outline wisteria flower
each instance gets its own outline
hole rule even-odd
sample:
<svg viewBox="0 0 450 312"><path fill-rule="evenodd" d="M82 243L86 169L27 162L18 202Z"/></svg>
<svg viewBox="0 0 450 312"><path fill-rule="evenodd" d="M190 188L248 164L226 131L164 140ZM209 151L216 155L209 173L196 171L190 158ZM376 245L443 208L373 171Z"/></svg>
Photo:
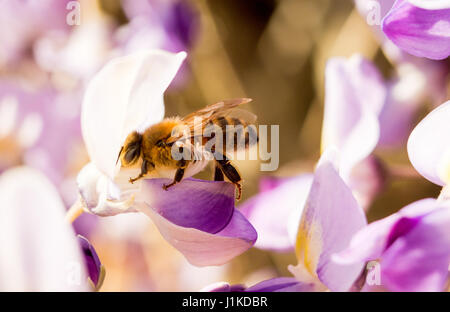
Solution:
<svg viewBox="0 0 450 312"><path fill-rule="evenodd" d="M450 122L450 101L441 105L428 114L413 130L408 141L408 153L410 161L416 170L423 176L432 182L438 185L445 186L450 184Z"/></svg>
<svg viewBox="0 0 450 312"><path fill-rule="evenodd" d="M448 271L450 260L450 202L431 199L423 199L407 206L398 212L386 218L372 223L357 233L352 239L349 248L333 257L334 261L341 264L349 264L377 260L380 266L379 284L384 290L397 291L443 291L448 278ZM365 284L362 290L371 290L370 284Z"/></svg>
<svg viewBox="0 0 450 312"><path fill-rule="evenodd" d="M143 212L153 220L165 239L181 252L193 264L198 266L223 264L251 247L256 239L256 233L252 226L234 206L234 187L231 183L185 179L175 187L166 191L161 187L170 180L160 178L139 180L133 184L129 183L129 178L136 175L135 169L120 169L120 162L116 164L120 149L127 135L133 131L140 131L161 120L164 114L163 94L177 72L186 55L184 52L176 54L158 50L150 50L139 52L111 60L89 83L82 106L82 130L84 139L91 162L84 167L78 176L78 183L84 209L99 216L108 216L126 212Z"/></svg>
<svg viewBox="0 0 450 312"><path fill-rule="evenodd" d="M89 290L84 262L80 247L71 226L65 219L65 208L55 188L47 178L36 170L26 167L17 167L4 172L0 177L0 200L2 204L0 208L0 233L2 240L0 247L0 290L5 291L84 291Z"/></svg>
<svg viewBox="0 0 450 312"><path fill-rule="evenodd" d="M277 278L260 283L246 290L253 291L268 291L272 290L283 291L316 291L328 289L334 291L348 291L361 273L364 263L360 262L342 266L331 261L331 256L335 253L345 249L354 234L366 225L364 212L354 197L351 191L339 174L334 164L336 156L331 150L327 150L321 158L313 176L311 184L308 188L302 189L297 181L297 189L294 183L284 182L289 185L285 190L307 194L305 200L298 196L297 208L299 217L291 216L297 227L293 232L295 239L295 248L298 264L288 268L296 278ZM277 190L278 200L282 192ZM310 179L306 175L303 179Z"/></svg>
<svg viewBox="0 0 450 312"><path fill-rule="evenodd" d="M438 60L447 58L450 54L450 4L446 1L436 1L416 0L412 1L402 0L397 0L387 15L383 18L383 30L387 37L403 50L415 56Z"/></svg>

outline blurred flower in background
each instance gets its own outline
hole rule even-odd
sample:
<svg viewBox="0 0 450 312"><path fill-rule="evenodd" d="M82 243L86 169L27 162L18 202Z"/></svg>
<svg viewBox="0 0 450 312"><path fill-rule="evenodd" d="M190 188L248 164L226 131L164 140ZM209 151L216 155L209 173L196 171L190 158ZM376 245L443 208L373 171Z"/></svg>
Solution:
<svg viewBox="0 0 450 312"><path fill-rule="evenodd" d="M419 173L432 182L436 184L444 187L450 183L450 145L447 137L449 134L450 126L448 121L450 117L450 101L447 101L431 112L417 125L411 134L408 141L408 155L413 165Z"/></svg>
<svg viewBox="0 0 450 312"><path fill-rule="evenodd" d="M124 0L122 3L125 14L130 22L117 30L116 39L121 46L125 54L138 49L151 48L161 48L168 51L175 52L185 51L191 48L199 34L199 19L195 8L189 1L171 0L167 1L159 0L138 1Z"/></svg>
<svg viewBox="0 0 450 312"><path fill-rule="evenodd" d="M43 174L33 169L25 167L18 167L2 173L0 177L0 199L2 203L0 211L0 219L2 240L0 262L0 290L5 291L88 291L86 269L81 250L73 230L64 218L65 208L55 188Z"/></svg>
<svg viewBox="0 0 450 312"><path fill-rule="evenodd" d="M0 64L7 65L11 65L21 60L20 58L29 57L35 42L48 31L52 31L69 32L69 26L66 21L66 16L67 12L66 7L70 0L44 0L42 1L2 1L0 4L0 19L1 23L0 46Z"/></svg>

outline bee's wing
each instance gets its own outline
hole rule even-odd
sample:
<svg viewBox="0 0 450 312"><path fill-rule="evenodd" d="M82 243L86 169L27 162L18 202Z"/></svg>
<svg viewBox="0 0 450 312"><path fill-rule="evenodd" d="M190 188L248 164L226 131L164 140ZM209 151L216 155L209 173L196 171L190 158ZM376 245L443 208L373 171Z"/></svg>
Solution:
<svg viewBox="0 0 450 312"><path fill-rule="evenodd" d="M225 100L207 106L186 116L182 119L185 123L189 123L193 122L195 117L199 118L210 119L214 117L212 116L217 116L218 113L227 111L236 107L243 104L249 103L253 99L247 98L237 98L235 99Z"/></svg>
<svg viewBox="0 0 450 312"><path fill-rule="evenodd" d="M210 121L222 116L227 116L239 118L249 123L254 123L256 116L246 110L236 109L237 106L248 103L253 100L249 98L237 98L235 99L226 100L209 105L182 118L182 120L189 130L191 138L198 134L203 133L203 129L210 123ZM170 143L177 141L180 137L172 136L166 141Z"/></svg>
<svg viewBox="0 0 450 312"><path fill-rule="evenodd" d="M221 114L219 113L217 117L223 116L226 117L236 118L246 122L248 124L253 124L257 121L257 116L249 111L243 109L235 108Z"/></svg>

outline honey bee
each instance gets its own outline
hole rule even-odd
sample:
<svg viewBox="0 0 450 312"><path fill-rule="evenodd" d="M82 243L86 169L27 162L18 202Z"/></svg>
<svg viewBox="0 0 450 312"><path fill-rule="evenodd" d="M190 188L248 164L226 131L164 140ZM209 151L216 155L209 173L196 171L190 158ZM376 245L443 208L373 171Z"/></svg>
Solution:
<svg viewBox="0 0 450 312"><path fill-rule="evenodd" d="M258 141L258 137L254 123L257 117L248 111L237 108L237 106L250 102L249 98L239 98L219 102L205 107L182 118L177 117L167 118L160 122L149 127L142 133L135 131L128 135L118 155L122 167L140 167L140 174L135 178L130 177L129 182L133 183L141 178L156 177L164 177L173 179L172 183L163 185L163 189L167 190L187 177L191 176L202 170L209 161L213 160L215 164L214 175L214 181L224 181L225 177L234 184L238 192L237 199L241 199L242 189L242 177L227 155L228 152L246 149ZM213 138L227 143L217 144L218 140L206 148ZM174 151L178 152L182 157L174 157Z"/></svg>

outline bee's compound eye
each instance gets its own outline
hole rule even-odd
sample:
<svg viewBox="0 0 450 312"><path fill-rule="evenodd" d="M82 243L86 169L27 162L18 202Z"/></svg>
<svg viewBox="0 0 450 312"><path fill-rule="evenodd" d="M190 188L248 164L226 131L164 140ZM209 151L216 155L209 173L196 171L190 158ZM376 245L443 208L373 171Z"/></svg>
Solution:
<svg viewBox="0 0 450 312"><path fill-rule="evenodd" d="M140 145L138 144L129 145L125 152L124 159L127 163L131 163L135 162L140 155Z"/></svg>

